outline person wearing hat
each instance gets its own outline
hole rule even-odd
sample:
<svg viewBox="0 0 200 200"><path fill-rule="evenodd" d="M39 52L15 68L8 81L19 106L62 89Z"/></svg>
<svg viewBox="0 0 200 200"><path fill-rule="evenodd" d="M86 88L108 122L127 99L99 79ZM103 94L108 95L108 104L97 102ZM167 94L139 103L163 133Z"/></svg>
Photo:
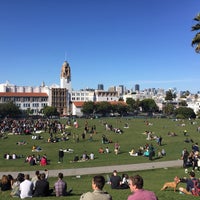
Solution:
<svg viewBox="0 0 200 200"><path fill-rule="evenodd" d="M191 176L187 179L186 179L185 183L186 181L186 188L180 187L179 190L181 193L192 195L199 196L195 194L196 192L195 190L197 189L199 182L199 180L195 178L195 173L196 172L192 171L190 173L189 171L189 176Z"/></svg>

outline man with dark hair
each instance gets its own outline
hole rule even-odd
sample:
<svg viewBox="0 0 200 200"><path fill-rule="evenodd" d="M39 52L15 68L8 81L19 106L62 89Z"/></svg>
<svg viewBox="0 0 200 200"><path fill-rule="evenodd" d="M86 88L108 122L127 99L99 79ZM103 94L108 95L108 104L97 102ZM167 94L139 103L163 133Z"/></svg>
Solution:
<svg viewBox="0 0 200 200"><path fill-rule="evenodd" d="M114 170L111 177L110 176L110 180L111 188L114 189L122 189L121 186L122 182L122 178L119 176L116 170Z"/></svg>
<svg viewBox="0 0 200 200"><path fill-rule="evenodd" d="M43 173L40 175L40 179L36 181L35 190L33 196L34 197L43 197L48 196L54 191L50 191L49 188L49 183L46 179L46 175L47 174Z"/></svg>
<svg viewBox="0 0 200 200"><path fill-rule="evenodd" d="M63 173L60 172L58 175L58 180L54 185L55 192L57 197L60 196L65 196L69 195L72 191L72 188L68 193L67 190L67 183L61 179L63 179Z"/></svg>
<svg viewBox="0 0 200 200"><path fill-rule="evenodd" d="M33 190L35 190L35 186L38 179L39 181L40 175L40 171L38 170L35 171L35 176L33 176L31 180L33 184Z"/></svg>
<svg viewBox="0 0 200 200"><path fill-rule="evenodd" d="M131 176L129 179L129 186L132 193L133 191L133 194L129 196L127 200L141 200L139 199L146 200L158 200L154 192L146 190L143 189L143 185L144 183L143 178L139 175L134 175L136 176Z"/></svg>
<svg viewBox="0 0 200 200"><path fill-rule="evenodd" d="M19 189L20 191L20 198L22 199L30 197L32 197L33 189L33 184L30 180L30 175L28 174L26 174L24 178L24 181L20 183Z"/></svg>
<svg viewBox="0 0 200 200"><path fill-rule="evenodd" d="M103 176L99 175L98 176L94 176L92 180L92 186L93 192L88 192L81 195L80 200L112 200L112 199L111 195L106 192L103 191L103 188L105 184L105 178Z"/></svg>
<svg viewBox="0 0 200 200"><path fill-rule="evenodd" d="M64 152L62 148L60 149L59 150L59 154L58 152L59 159L58 163L59 163L63 162Z"/></svg>
<svg viewBox="0 0 200 200"><path fill-rule="evenodd" d="M199 186L199 182L197 178L195 178L195 172L191 171L189 174L190 177L189 178L185 180L186 186L186 188L181 187L180 186L179 191L185 194L191 194L189 195L199 196L199 192L200 190Z"/></svg>

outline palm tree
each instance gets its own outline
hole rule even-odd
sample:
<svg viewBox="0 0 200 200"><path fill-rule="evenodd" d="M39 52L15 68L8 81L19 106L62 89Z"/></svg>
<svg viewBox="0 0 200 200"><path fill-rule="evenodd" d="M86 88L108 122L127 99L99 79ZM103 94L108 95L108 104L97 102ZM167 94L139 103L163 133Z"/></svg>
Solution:
<svg viewBox="0 0 200 200"><path fill-rule="evenodd" d="M200 53L200 32L198 32L195 36L192 41L192 46L195 46L195 49L196 53ZM196 25L192 26L192 31L196 31L200 30L200 13L193 19L198 22Z"/></svg>

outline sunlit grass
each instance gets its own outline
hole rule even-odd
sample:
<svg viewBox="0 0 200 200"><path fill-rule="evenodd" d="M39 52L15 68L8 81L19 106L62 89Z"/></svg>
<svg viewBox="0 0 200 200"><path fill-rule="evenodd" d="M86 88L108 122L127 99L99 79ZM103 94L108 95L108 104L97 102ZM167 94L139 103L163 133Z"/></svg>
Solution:
<svg viewBox="0 0 200 200"><path fill-rule="evenodd" d="M178 122L170 119L156 119L114 118L101 118L99 119L87 120L90 127L96 124L97 130L97 134L93 135L93 141L89 141L89 134L86 135L86 139L84 141L81 137L84 127L85 119L78 119L79 126L78 130L72 127L69 131L73 134L78 134L80 139L78 143L73 140L72 136L70 136L68 141L63 141L55 143L48 143L47 140L50 134L46 133L42 133L43 140L32 140L30 135L22 135L8 136L8 138L0 140L0 171L16 171L43 170L42 166L29 166L29 164L24 162L26 156L33 153L31 150L34 144L41 147L43 151L39 155L46 154L51 163L44 168L53 169L64 169L84 167L103 166L137 163L142 163L149 162L148 158L142 156L136 157L130 157L128 153L132 147L138 148L146 143L152 143L156 149L156 151L160 148L164 148L167 152L167 156L153 161L154 162L180 159L181 150L185 147L191 150L192 143L183 143L186 138L182 133L186 129L189 135L188 138L194 140L194 142L199 142L199 134L196 129L199 125L199 121L195 122L198 124L191 124L191 121L187 120ZM172 181L175 175L179 175L181 177L186 175L180 165L180 168L161 169L135 172L128 172L129 175L139 173L144 177L145 183L145 188L152 190L156 193L159 199L180 200L193 199L194 197L178 194L180 193L175 193L171 190L163 191L159 191L165 181ZM87 175L80 178L72 177L65 177L65 179L68 183L68 188L73 187L73 196L66 197L71 200L79 199L82 193L91 190L91 181L92 175ZM95 160L75 163L69 163L77 153L80 157L85 150L88 154L93 151L95 154ZM127 199L130 192L129 190L125 190L121 191L111 190L109 185L105 185L105 189L112 195L115 200ZM143 134L147 130L152 131L154 135L161 136L163 137L163 145L160 147L157 145L155 140L149 141L146 140L147 136ZM61 147L65 149L68 148L74 149L74 153L65 153L63 164L58 164L58 151ZM106 122L113 125L113 127L120 127L125 132L122 134L117 134L113 132L104 130L106 126L102 125ZM2 157L6 153L15 153L22 157L16 160L6 160ZM109 154L98 154L99 146L104 148L108 146L112 152ZM113 151L115 142L120 142L121 151L119 155L115 155ZM102 134L104 134L114 143L106 144L101 144ZM1 192L0 199L12 199L9 196L9 192ZM22 146L16 145L17 142L23 140L27 142L27 144ZM169 131L174 132L179 136L173 137L167 136ZM51 178L49 180L52 188L56 178ZM54 200L56 197L37 198L37 199ZM153 124L152 126L146 126L146 120ZM123 128L125 123L130 124L128 129ZM66 199L64 196L59 199ZM56 135L60 138L60 133ZM185 124L185 126L181 126L181 124ZM34 152L35 156L38 154Z"/></svg>

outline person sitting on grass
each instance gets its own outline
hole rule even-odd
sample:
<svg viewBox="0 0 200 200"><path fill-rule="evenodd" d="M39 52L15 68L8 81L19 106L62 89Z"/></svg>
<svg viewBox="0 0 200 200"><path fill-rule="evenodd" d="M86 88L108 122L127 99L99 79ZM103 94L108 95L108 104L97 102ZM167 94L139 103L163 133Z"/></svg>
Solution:
<svg viewBox="0 0 200 200"><path fill-rule="evenodd" d="M67 184L64 180L63 182L63 173L60 172L58 175L58 179L56 183L55 181L54 187L55 193L57 197L61 196L65 196L69 195L72 191L72 189L70 189L67 193Z"/></svg>
<svg viewBox="0 0 200 200"><path fill-rule="evenodd" d="M9 181L9 177L6 175L2 175L1 182L0 180L0 185L1 191L4 191L12 189L11 188L11 182Z"/></svg>
<svg viewBox="0 0 200 200"><path fill-rule="evenodd" d="M88 192L81 195L80 200L90 200L88 199L93 200L112 200L112 196L106 192L103 191L103 188L105 184L105 178L103 176L99 175L98 176L94 176L92 180L92 186L93 192Z"/></svg>
<svg viewBox="0 0 200 200"><path fill-rule="evenodd" d="M127 200L158 200L158 199L155 194L154 192L146 190L143 189L143 183L144 183L143 179L140 175L137 175L129 177L129 183L130 191L134 194L129 195Z"/></svg>
<svg viewBox="0 0 200 200"><path fill-rule="evenodd" d="M34 197L42 197L49 196L53 191L54 190L50 190L49 187L49 183L46 179L46 175L47 174L44 173L40 174L40 180L39 178L36 182L35 189L33 196Z"/></svg>
<svg viewBox="0 0 200 200"><path fill-rule="evenodd" d="M179 190L181 193L190 195L199 196L200 194L199 180L196 178L195 177L195 172L192 171L189 173L190 177L184 181L186 184L186 188L180 187Z"/></svg>

